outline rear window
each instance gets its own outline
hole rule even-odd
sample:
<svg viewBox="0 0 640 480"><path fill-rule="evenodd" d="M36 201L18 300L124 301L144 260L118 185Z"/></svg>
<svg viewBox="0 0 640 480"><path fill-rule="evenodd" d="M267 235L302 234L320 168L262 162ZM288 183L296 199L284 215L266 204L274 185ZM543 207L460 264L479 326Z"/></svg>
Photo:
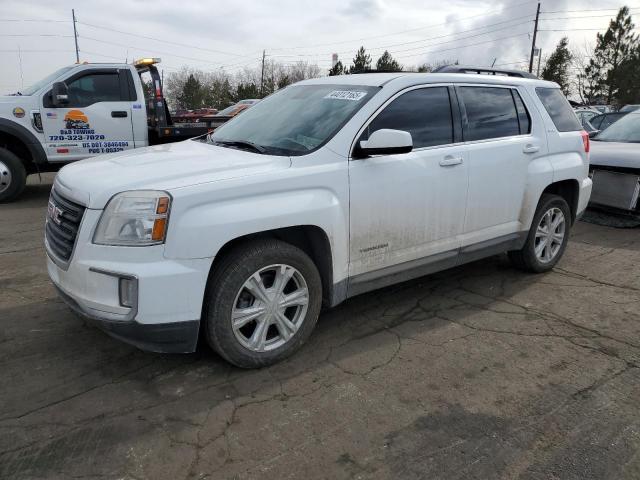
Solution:
<svg viewBox="0 0 640 480"><path fill-rule="evenodd" d="M560 89L554 88L536 88L536 92L547 112L551 118L555 126L559 132L578 131L582 130L582 127L571 107L568 101Z"/></svg>

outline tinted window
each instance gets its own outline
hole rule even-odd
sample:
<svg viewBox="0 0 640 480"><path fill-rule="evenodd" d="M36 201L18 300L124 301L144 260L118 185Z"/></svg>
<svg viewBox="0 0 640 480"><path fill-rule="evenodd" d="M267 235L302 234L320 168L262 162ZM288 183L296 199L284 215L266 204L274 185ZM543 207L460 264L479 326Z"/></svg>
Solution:
<svg viewBox="0 0 640 480"><path fill-rule="evenodd" d="M530 116L522 100L520 94L516 90L512 90L513 97L515 102L517 111L520 129L520 134L529 134L531 131L531 123Z"/></svg>
<svg viewBox="0 0 640 480"><path fill-rule="evenodd" d="M602 141L634 143L640 143L640 113L630 113L614 123L595 137L595 140Z"/></svg>
<svg viewBox="0 0 640 480"><path fill-rule="evenodd" d="M590 120L590 122L594 127L595 128L599 130L605 116L604 114L599 114L601 115L597 115Z"/></svg>
<svg viewBox="0 0 640 480"><path fill-rule="evenodd" d="M394 100L371 122L360 140L366 140L372 132L382 129L393 129L407 131L411 134L414 148L433 146L453 143L453 126L450 99L447 87L429 87L410 91L400 96Z"/></svg>
<svg viewBox="0 0 640 480"><path fill-rule="evenodd" d="M536 92L547 112L551 118L558 131L562 132L573 131L580 131L582 127L566 98L560 89L554 88L536 88Z"/></svg>
<svg viewBox="0 0 640 480"><path fill-rule="evenodd" d="M459 89L466 111L467 123L464 135L466 141L470 141L519 135L520 129L517 110L510 89L506 88L478 87L463 87Z"/></svg>
<svg viewBox="0 0 640 480"><path fill-rule="evenodd" d="M69 106L74 107L78 107L87 106L98 102L121 101L121 94L119 76L116 72L112 73L94 73L83 76L74 80L68 84L69 100Z"/></svg>

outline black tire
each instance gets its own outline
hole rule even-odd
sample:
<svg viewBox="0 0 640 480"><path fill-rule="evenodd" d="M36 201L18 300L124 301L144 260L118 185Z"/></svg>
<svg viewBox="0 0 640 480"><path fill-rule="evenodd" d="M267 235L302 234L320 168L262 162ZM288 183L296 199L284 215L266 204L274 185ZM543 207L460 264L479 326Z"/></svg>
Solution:
<svg viewBox="0 0 640 480"><path fill-rule="evenodd" d="M259 239L242 244L226 254L214 268L206 294L203 319L205 336L209 345L226 360L240 368L259 368L273 364L291 355L302 346L309 337L315 326L320 312L322 301L322 285L320 275L316 266L306 253L291 244L274 239ZM300 318L298 330L282 345L270 351L253 351L242 344L234 332L232 325L232 310L246 281L255 273L265 268L277 264L286 264L297 270L303 276L308 292L308 301L305 316Z"/></svg>
<svg viewBox="0 0 640 480"><path fill-rule="evenodd" d="M14 153L4 148L0 148L0 203L10 202L15 199L21 194L25 187L27 174L23 163Z"/></svg>
<svg viewBox="0 0 640 480"><path fill-rule="evenodd" d="M525 245L521 250L507 252L512 263L518 268L527 271L537 273L547 272L555 266L562 256L566 248L568 242L572 218L570 209L565 199L557 195L549 194L543 194L540 200L529 231ZM563 241L554 257L549 262L542 262L537 256L535 252L536 240L536 232L543 216L547 212L553 208L557 208L561 210L565 220L565 229Z"/></svg>

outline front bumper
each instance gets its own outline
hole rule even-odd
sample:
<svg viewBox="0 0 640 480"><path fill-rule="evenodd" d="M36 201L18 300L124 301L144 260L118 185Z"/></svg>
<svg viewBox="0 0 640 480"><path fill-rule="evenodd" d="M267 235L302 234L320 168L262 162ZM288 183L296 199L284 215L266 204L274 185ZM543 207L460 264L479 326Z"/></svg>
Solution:
<svg viewBox="0 0 640 480"><path fill-rule="evenodd" d="M120 247L93 245L91 239L101 211L86 210L79 232L74 252L69 262L63 266L47 247L47 264L49 276L60 296L72 309L112 336L145 350L170 353L192 353L196 347L203 300L212 258L176 260L164 258L164 245L145 247ZM134 279L137 289L133 304L130 308L121 304L119 283L122 278Z"/></svg>

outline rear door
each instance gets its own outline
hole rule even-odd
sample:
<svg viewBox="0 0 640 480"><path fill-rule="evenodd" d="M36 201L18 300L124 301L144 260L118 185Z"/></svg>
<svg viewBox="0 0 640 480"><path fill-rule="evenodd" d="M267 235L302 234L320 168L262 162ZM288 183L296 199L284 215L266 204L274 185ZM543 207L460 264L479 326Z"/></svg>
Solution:
<svg viewBox="0 0 640 480"><path fill-rule="evenodd" d="M134 147L132 123L132 107L136 94L130 72L126 69L108 68L91 68L77 72L65 80L69 95L69 103L63 107L53 107L50 92L45 93L42 99L42 120L48 159L52 162L65 162L84 158L100 154L126 150Z"/></svg>
<svg viewBox="0 0 640 480"><path fill-rule="evenodd" d="M464 231L463 246L477 245L486 242L512 241L515 234L525 229L520 220L529 171L537 159L546 155L547 147L543 125L536 124L532 129L532 118L517 88L508 86L482 85L466 85L456 87L461 104L465 144L469 147L469 189Z"/></svg>

